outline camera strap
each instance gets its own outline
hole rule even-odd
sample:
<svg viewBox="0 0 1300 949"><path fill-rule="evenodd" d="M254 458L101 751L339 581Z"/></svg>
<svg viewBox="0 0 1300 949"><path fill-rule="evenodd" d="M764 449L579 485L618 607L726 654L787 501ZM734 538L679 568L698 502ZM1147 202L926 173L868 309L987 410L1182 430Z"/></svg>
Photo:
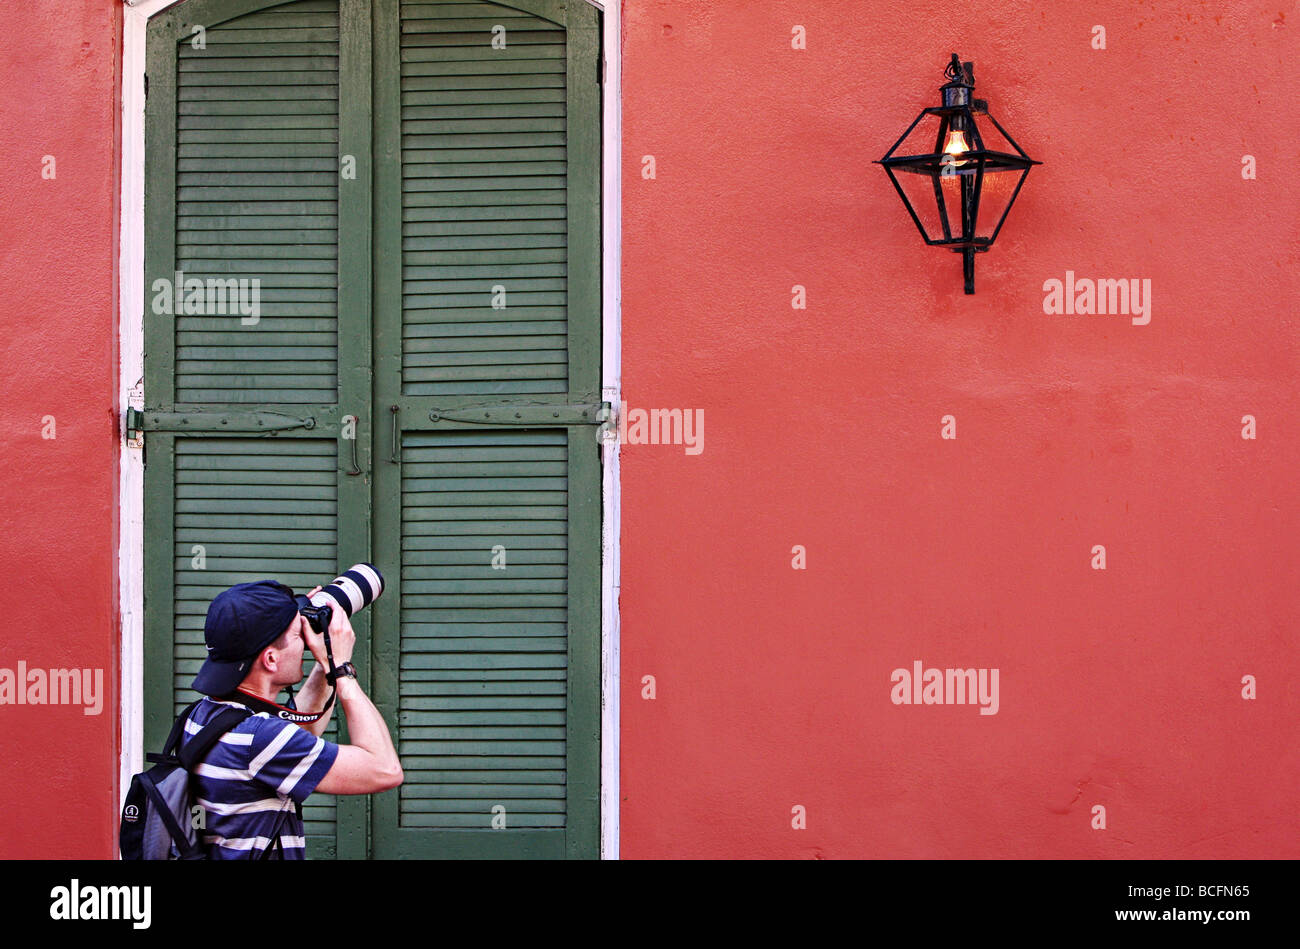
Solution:
<svg viewBox="0 0 1300 949"><path fill-rule="evenodd" d="M275 703L241 689L236 690L223 696L217 697L219 701L233 702L247 706L255 712L264 712L275 718L301 724L310 724L320 720L330 710L335 698L335 691L332 689L328 700L319 712L301 712L292 707ZM292 691L290 690L290 701L292 701Z"/></svg>

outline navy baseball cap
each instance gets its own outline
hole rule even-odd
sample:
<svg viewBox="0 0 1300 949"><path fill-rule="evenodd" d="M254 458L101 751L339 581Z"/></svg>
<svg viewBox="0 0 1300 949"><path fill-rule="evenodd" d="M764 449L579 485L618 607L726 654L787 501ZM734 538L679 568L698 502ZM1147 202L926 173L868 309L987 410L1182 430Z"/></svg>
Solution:
<svg viewBox="0 0 1300 949"><path fill-rule="evenodd" d="M287 628L298 612L298 605L291 588L270 579L233 586L217 595L211 602L205 620L205 638L208 656L191 686L197 691L217 697L231 692L242 682L258 653L277 639Z"/></svg>

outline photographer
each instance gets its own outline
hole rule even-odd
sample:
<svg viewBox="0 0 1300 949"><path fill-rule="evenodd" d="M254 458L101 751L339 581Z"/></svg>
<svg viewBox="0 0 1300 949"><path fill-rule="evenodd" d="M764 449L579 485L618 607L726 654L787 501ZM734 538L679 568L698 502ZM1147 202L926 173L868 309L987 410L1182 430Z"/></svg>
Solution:
<svg viewBox="0 0 1300 949"><path fill-rule="evenodd" d="M404 774L384 719L359 686L350 661L356 637L345 610L334 610L327 627L337 676L334 684L353 744L339 745L321 738L333 709L319 715L303 714L294 705L291 687L302 681L303 654L309 650L317 663L299 695L308 710L326 704L328 661L324 636L314 631L288 587L268 580L234 586L213 599L204 622L208 656L193 684L204 695L185 724L186 737L194 735L225 706L243 707L254 713L224 734L193 772L195 797L208 813L204 837L212 859L305 858L301 804L314 790L334 794L370 794L401 785ZM290 687L289 705L278 705L275 701L282 688Z"/></svg>

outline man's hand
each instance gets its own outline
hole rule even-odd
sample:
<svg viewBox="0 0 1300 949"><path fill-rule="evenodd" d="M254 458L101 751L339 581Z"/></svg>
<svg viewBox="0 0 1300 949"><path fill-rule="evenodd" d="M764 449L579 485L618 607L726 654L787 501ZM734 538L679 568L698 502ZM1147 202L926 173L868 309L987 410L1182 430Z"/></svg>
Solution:
<svg viewBox="0 0 1300 949"><path fill-rule="evenodd" d="M335 667L350 660L355 646L355 634L348 616L342 609L335 605L333 609L329 629L331 646ZM304 638L312 655L324 671L330 670L324 643L324 637L313 630L305 617L301 617ZM307 594L309 598L322 588L318 586Z"/></svg>

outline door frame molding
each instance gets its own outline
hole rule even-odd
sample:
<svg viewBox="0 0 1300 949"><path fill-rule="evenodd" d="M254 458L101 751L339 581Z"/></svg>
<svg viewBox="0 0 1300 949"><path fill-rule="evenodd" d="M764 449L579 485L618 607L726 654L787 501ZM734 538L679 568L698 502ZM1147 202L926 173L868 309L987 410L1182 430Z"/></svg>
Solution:
<svg viewBox="0 0 1300 949"><path fill-rule="evenodd" d="M144 90L146 29L149 18L185 0L123 0L120 142L119 244L117 265L119 374L117 400L120 427L118 584L120 681L118 802L121 807L133 775L144 767L143 457L140 444L126 440L126 407L143 408L145 108ZM603 11L604 84L602 91L602 399L610 403L617 416L602 437L601 622L601 687L600 850L602 859L619 859L619 815L620 639L618 597L620 585L620 489L617 414L621 409L621 0L584 0Z"/></svg>

